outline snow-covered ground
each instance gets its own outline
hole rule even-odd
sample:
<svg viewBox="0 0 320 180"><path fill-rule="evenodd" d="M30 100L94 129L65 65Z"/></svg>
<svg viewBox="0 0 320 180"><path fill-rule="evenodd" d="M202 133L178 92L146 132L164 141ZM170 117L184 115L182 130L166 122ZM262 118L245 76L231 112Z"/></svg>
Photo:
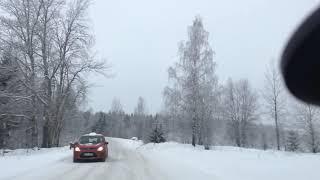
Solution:
<svg viewBox="0 0 320 180"><path fill-rule="evenodd" d="M249 149L241 149L233 147L215 147L211 150L207 151L200 147L194 148L189 145L174 143L152 144L142 145L141 141L128 140L113 138L107 138L109 142L109 159L105 162L98 162L76 163L72 163L72 151L68 147L48 149L43 149L26 153L26 150L16 150L0 157L0 179L21 179L25 180L44 179L57 179L61 180L84 179L133 180L193 180L197 179L206 180L257 180L287 180L320 180L320 174L318 170L320 166L320 155L306 154L299 154L271 151L264 151Z"/></svg>
<svg viewBox="0 0 320 180"><path fill-rule="evenodd" d="M182 179L184 175L189 180L198 178L205 179L232 180L315 180L320 180L320 174L317 170L320 166L320 155L282 152L274 151L266 151L251 149L247 149L232 147L213 147L213 149L208 151L203 149L203 147L194 148L189 145L170 142L171 143L157 144L158 145L148 144L142 147L140 151L144 153L147 159L152 159L152 162L157 162L162 171L170 173L178 179Z"/></svg>

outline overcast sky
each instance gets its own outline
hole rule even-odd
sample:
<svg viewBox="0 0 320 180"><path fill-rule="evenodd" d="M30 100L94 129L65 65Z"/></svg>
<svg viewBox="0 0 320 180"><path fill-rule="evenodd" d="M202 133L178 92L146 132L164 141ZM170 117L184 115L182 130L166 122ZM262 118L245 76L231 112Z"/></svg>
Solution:
<svg viewBox="0 0 320 180"><path fill-rule="evenodd" d="M319 4L317 0L225 0L160 0L156 1L150 0L94 0L93 4L90 9L90 15L96 40L96 48L98 56L106 58L113 66L112 70L115 75L111 80L101 76L91 76L89 81L95 85L90 91L88 102L88 107L92 107L93 111L109 111L112 99L116 97L120 99L125 111L132 112L137 102L138 97L142 96L146 100L149 112L153 113L162 110L162 92L167 82L167 68L174 63L177 56L178 43L187 38L187 28L192 22L196 15L200 15L203 19L205 28L210 34L209 41L215 52L214 61L218 62L217 74L222 84L230 77L234 79L247 78L256 89L263 88L264 70L271 59L278 59L283 47L289 36L306 15Z"/></svg>

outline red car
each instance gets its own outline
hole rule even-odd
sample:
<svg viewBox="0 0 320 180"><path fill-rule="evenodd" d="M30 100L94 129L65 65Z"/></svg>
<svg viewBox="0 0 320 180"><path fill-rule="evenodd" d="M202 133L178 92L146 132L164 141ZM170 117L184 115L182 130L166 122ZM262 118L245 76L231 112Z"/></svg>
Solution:
<svg viewBox="0 0 320 180"><path fill-rule="evenodd" d="M104 162L108 156L108 146L107 148L108 143L103 135L94 133L89 133L91 134L87 134L80 137L78 142L72 143L70 144L70 148L73 148L73 162L77 162L80 160L98 160Z"/></svg>

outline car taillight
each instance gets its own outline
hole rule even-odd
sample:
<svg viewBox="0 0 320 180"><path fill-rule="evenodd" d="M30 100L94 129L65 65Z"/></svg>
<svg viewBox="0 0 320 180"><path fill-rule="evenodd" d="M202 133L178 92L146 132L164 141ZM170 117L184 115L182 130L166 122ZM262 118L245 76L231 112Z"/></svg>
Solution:
<svg viewBox="0 0 320 180"><path fill-rule="evenodd" d="M97 151L102 151L103 149L102 145L101 147L98 148Z"/></svg>
<svg viewBox="0 0 320 180"><path fill-rule="evenodd" d="M75 151L79 152L80 150L80 148L79 147L75 147Z"/></svg>

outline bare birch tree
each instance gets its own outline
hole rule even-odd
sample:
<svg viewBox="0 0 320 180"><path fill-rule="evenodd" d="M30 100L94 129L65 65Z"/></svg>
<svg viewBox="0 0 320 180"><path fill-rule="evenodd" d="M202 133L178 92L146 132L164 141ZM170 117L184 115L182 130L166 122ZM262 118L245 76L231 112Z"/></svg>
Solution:
<svg viewBox="0 0 320 180"><path fill-rule="evenodd" d="M217 79L215 73L215 63L213 60L213 51L208 42L209 33L204 29L201 17L196 17L192 25L188 29L188 42L182 42L179 48L179 61L169 68L168 72L171 85L165 88L165 99L167 105L170 104L177 105L181 110L178 114L191 124L191 140L193 147L197 144L203 144L203 131L202 127L208 126L208 124L204 125L202 123L208 123L212 118L210 104L214 103L214 89L217 85ZM168 102L173 100L177 102L172 103Z"/></svg>
<svg viewBox="0 0 320 180"><path fill-rule="evenodd" d="M13 53L22 76L21 81L28 91L31 96L32 112L31 117L32 127L33 146L38 146L38 121L43 119L42 147L50 147L59 145L60 134L63 127L65 114L66 110L84 96L88 87L85 78L86 74L92 72L102 72L107 68L103 62L96 61L91 50L93 46L93 37L90 31L87 15L87 10L90 4L90 0L74 0L70 1L62 0L5 0L0 2L0 7L4 13L1 17L0 21L1 25L1 45L2 49L9 47L15 50ZM38 113L39 103L42 107L43 113Z"/></svg>
<svg viewBox="0 0 320 180"><path fill-rule="evenodd" d="M185 143L189 143L191 142L189 137L186 137L187 134L190 134L190 126L188 122L186 122L184 117L185 115L183 107L183 103L181 95L181 93L177 87L177 83L176 85L166 87L163 92L165 109L164 108L164 113L166 117L168 120L168 137L173 140L178 141Z"/></svg>
<svg viewBox="0 0 320 180"><path fill-rule="evenodd" d="M146 106L146 102L145 101L143 97L142 99L141 95L138 99L137 106L136 106L134 111L135 115L142 115L142 116L147 114Z"/></svg>
<svg viewBox="0 0 320 180"><path fill-rule="evenodd" d="M55 94L52 95L54 104L52 109L53 111L51 118L47 118L43 131L44 132L43 137L49 137L49 139L44 139L42 145L44 147L52 145L57 146L59 142L60 133L62 128L66 106L66 101L70 98L70 94L73 90L77 94L81 94L84 89L84 77L83 75L89 72L102 72L105 68L104 64L96 61L95 60L91 53L93 38L91 34L90 34L87 16L87 9L89 6L90 0L76 0L70 2L65 8L65 14L58 16L57 23L55 30L55 44L48 47L56 47L57 63L56 69L53 68L53 72L52 77L54 81ZM49 128L52 126L57 128Z"/></svg>
<svg viewBox="0 0 320 180"><path fill-rule="evenodd" d="M257 118L257 96L251 88L247 80L241 80L237 82L233 82L230 78L225 88L224 103L224 117L228 120L229 124L229 134L233 140L235 144L239 147L244 147L248 145L248 133L250 126Z"/></svg>
<svg viewBox="0 0 320 180"><path fill-rule="evenodd" d="M117 98L113 98L111 105L110 112L116 114L120 114L124 112L123 107L121 103L120 99Z"/></svg>
<svg viewBox="0 0 320 180"><path fill-rule="evenodd" d="M319 150L319 142L318 138L319 138L316 126L319 118L319 112L320 112L318 108L310 104L300 103L302 104L297 105L295 109L296 113L296 117L297 117L300 123L305 131L307 138L307 145L311 152L313 153L317 153Z"/></svg>
<svg viewBox="0 0 320 180"><path fill-rule="evenodd" d="M138 99L137 104L134 110L134 114L135 118L134 119L136 126L136 133L138 138L141 139L145 142L147 142L149 133L151 131L152 127L152 118L150 119L147 115L147 109L146 102L143 97L140 96Z"/></svg>
<svg viewBox="0 0 320 180"><path fill-rule="evenodd" d="M285 98L282 80L280 75L278 69L272 61L268 67L267 66L267 71L265 74L265 88L263 92L263 98L264 98L268 114L273 118L275 125L275 130L276 138L277 148L279 151L281 147L280 136L280 119L283 114L285 110Z"/></svg>

